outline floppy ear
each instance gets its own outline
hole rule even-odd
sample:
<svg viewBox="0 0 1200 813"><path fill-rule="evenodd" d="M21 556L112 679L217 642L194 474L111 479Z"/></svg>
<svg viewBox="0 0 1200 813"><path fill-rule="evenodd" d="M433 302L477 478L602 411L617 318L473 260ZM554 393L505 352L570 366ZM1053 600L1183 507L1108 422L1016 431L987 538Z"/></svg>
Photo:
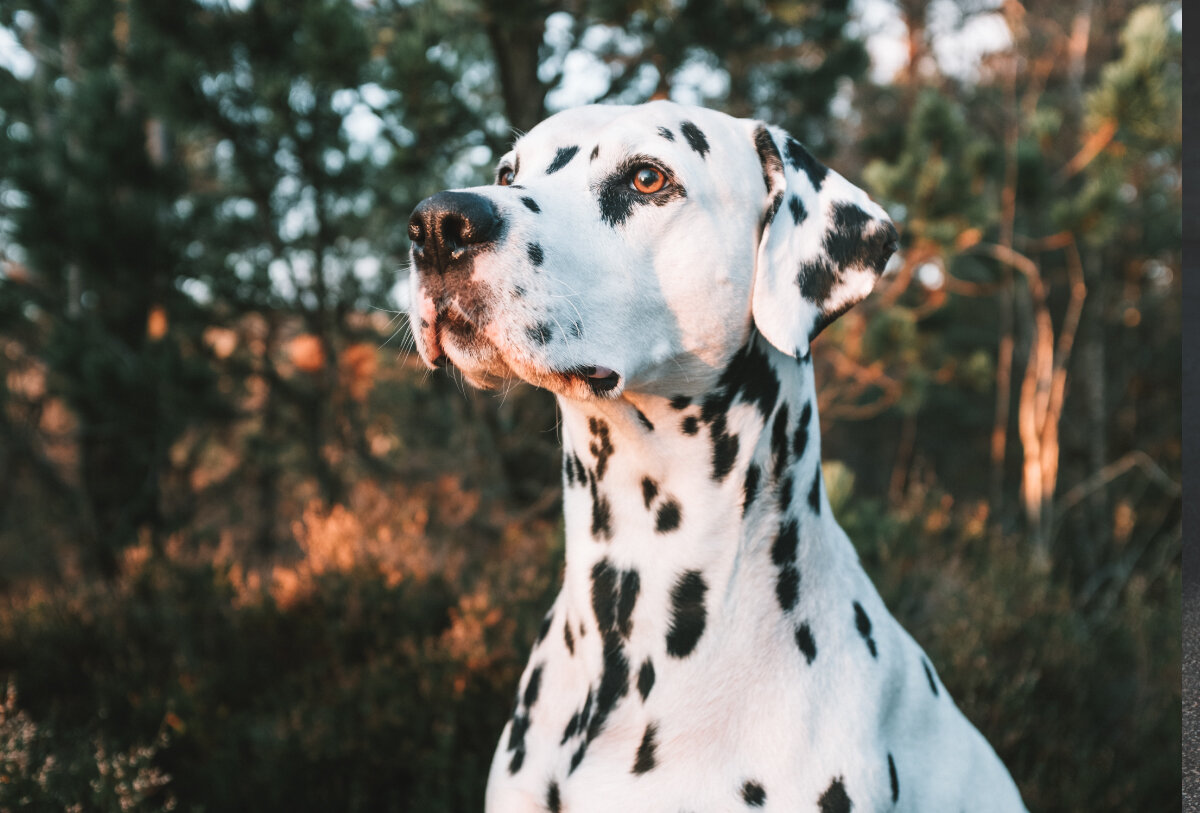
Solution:
<svg viewBox="0 0 1200 813"><path fill-rule="evenodd" d="M759 331L778 350L801 359L808 356L810 341L827 325L870 293L898 244L898 234L887 213L861 190L815 160L798 141L779 128L751 121L754 144L760 160L767 193L753 283L752 316Z"/></svg>

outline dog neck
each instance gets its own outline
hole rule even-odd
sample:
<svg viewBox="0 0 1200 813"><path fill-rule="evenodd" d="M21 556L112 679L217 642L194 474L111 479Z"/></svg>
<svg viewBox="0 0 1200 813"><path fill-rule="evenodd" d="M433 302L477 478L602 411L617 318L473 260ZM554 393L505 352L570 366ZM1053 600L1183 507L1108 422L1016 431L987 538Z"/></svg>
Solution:
<svg viewBox="0 0 1200 813"><path fill-rule="evenodd" d="M585 402L560 400L563 415L566 564L563 592L554 613L565 611L568 623L585 634L590 625L633 645L643 636L666 635L668 655L686 657L706 625L711 630L725 619L724 604L736 597L740 603L795 605L798 586L797 555L803 552L807 585L814 569L834 565L845 556L858 559L831 514L821 475L819 426L811 362L782 354L754 333L706 395L696 397L629 394L615 401Z"/></svg>

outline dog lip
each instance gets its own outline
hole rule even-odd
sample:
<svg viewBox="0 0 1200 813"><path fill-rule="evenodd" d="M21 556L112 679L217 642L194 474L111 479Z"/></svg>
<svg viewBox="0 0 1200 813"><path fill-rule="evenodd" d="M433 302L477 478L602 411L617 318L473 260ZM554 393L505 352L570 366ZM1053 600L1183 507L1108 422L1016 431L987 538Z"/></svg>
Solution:
<svg viewBox="0 0 1200 813"><path fill-rule="evenodd" d="M597 366L583 367L581 371L586 378L586 383L593 393L597 395L603 395L610 392L616 388L620 382L620 375L607 367Z"/></svg>

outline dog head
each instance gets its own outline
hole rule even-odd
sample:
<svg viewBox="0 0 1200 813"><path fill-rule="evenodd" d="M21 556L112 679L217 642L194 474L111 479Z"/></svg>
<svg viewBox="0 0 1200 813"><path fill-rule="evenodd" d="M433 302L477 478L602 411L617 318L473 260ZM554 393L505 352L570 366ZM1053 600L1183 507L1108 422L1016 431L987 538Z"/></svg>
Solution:
<svg viewBox="0 0 1200 813"><path fill-rule="evenodd" d="M763 123L665 101L636 106L589 106L558 113L524 135L498 163L495 186L439 193L418 204L409 223L413 266L410 316L420 356L430 365L454 364L476 386L491 386L512 375L570 398L614 397L623 390L681 393L705 391L755 326L782 353L805 357L811 337L870 291L896 245L896 231L884 211L844 178L815 161L794 138Z"/></svg>

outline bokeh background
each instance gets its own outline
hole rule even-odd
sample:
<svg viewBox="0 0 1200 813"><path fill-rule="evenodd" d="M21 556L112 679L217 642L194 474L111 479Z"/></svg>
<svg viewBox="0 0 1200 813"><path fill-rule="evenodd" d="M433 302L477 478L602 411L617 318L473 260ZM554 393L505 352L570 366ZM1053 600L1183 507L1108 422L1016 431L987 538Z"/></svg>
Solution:
<svg viewBox="0 0 1200 813"><path fill-rule="evenodd" d="M522 385L498 397L418 366L404 316L408 212L440 188L484 183L514 133L571 104L671 98L779 123L888 207L902 230L902 252L875 295L824 332L815 350L830 499L892 611L929 652L962 709L999 750L1033 811L1163 811L1180 807L1180 478L1181 4L1106 0L733 0L394 0L0 0L0 811L479 811L487 766L540 617L557 587L563 555L554 402Z"/></svg>

